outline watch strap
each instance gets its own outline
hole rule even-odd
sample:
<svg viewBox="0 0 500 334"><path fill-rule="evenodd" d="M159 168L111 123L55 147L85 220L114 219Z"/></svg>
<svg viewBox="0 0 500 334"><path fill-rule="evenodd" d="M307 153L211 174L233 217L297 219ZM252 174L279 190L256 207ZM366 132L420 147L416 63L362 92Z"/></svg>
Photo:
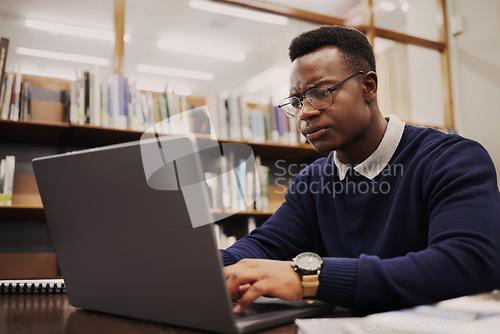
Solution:
<svg viewBox="0 0 500 334"><path fill-rule="evenodd" d="M319 284L319 277L318 273L313 275L302 275L302 276L303 298L307 298L314 297L316 296Z"/></svg>

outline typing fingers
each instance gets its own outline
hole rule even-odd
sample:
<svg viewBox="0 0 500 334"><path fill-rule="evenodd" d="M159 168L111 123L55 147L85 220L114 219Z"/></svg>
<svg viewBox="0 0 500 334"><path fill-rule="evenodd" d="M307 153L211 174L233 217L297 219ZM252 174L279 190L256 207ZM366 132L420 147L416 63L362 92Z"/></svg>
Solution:
<svg viewBox="0 0 500 334"><path fill-rule="evenodd" d="M237 313L241 313L257 299L261 296L266 295L269 291L269 287L264 279L255 283L249 286L246 290L244 294L242 294L238 302L234 307L233 312Z"/></svg>
<svg viewBox="0 0 500 334"><path fill-rule="evenodd" d="M302 288L300 280L297 274L293 270L289 261L283 261L256 259L245 259L233 265L225 267L224 269L228 291L233 299L240 299L234 310L236 313L244 311L254 300L261 296L269 296L276 297L288 300L296 300L301 298L302 294Z"/></svg>
<svg viewBox="0 0 500 334"><path fill-rule="evenodd" d="M226 283L230 294L232 299L240 299L242 295L246 293L251 286L258 280L262 279L262 274L254 270L248 269L240 269L242 270L235 271L228 275L226 275Z"/></svg>

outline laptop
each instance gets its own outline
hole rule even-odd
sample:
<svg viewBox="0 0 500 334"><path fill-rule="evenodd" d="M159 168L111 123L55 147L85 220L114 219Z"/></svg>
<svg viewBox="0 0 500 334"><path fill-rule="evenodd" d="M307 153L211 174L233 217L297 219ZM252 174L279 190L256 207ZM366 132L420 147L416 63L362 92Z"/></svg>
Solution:
<svg viewBox="0 0 500 334"><path fill-rule="evenodd" d="M192 136L161 136L147 140L90 149L34 159L32 163L42 200L50 234L65 283L70 303L79 308L207 331L230 333L252 332L290 322L297 318L308 317L331 312L332 307L321 303L308 304L302 301L288 302L273 298L260 298L253 306L266 312L249 311L249 314L237 315L232 312L233 304L226 286L220 252L217 246L214 224L209 223L193 228L181 186L176 190L159 190L149 186L140 152L179 145L194 153L175 157L173 174L171 168L159 169L154 178L170 185L179 184L179 175L186 172L178 166L189 166L190 173L203 180L202 165L196 141ZM212 221L206 194L203 190L199 200L199 210L205 214L208 222Z"/></svg>

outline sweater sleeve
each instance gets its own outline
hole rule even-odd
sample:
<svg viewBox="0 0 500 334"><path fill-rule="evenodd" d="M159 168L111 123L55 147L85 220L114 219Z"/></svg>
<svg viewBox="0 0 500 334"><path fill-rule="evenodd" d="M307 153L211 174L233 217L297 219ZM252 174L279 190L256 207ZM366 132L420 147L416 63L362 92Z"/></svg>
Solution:
<svg viewBox="0 0 500 334"><path fill-rule="evenodd" d="M382 259L376 256L361 255L358 261L358 278L353 305L355 313L371 313L429 303L450 298L492 290L500 286L500 198L494 166L486 150L474 141L463 140L450 145L444 145L433 157L421 179L416 177L413 186L421 188L427 207L421 209L426 210L429 222L427 248L417 252L411 252L401 257Z"/></svg>
<svg viewBox="0 0 500 334"><path fill-rule="evenodd" d="M298 191L301 183L311 181L304 175L299 175L286 196L286 202L263 226L222 253L225 265L234 263L245 257L289 260L302 251L314 251L323 256L324 263L320 275L320 284L317 295L319 299L352 309L354 313L359 315L420 305L455 297L487 291L500 287L500 199L494 166L486 150L475 142L468 140L457 140L442 145L421 164L423 172L415 174L410 191L417 196L422 196L427 220L421 223L427 225L427 245L425 249L390 258L381 258L376 255L361 255L355 258L327 257L316 222L318 218L310 208L314 206L312 197Z"/></svg>
<svg viewBox="0 0 500 334"><path fill-rule="evenodd" d="M314 209L313 197L310 192L310 176L307 169L298 175L293 184L290 185L283 204L267 222L260 228L256 229L249 235L241 239L226 250L221 250L224 265L233 264L244 258L258 258L282 260L290 260L301 252L312 251L323 256L323 264L320 274L320 286L317 295L319 299L333 303L339 306L352 307L357 279L358 265L358 259L324 257L327 253L324 248L322 236L319 231L317 214ZM311 165L308 169L313 169L319 167Z"/></svg>

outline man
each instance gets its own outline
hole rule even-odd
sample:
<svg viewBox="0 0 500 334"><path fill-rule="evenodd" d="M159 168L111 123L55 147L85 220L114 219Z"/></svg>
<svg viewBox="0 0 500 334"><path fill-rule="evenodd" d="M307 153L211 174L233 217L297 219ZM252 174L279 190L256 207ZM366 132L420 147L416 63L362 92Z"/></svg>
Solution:
<svg viewBox="0 0 500 334"><path fill-rule="evenodd" d="M310 297L352 309L356 315L402 308L500 288L500 199L494 166L487 152L477 142L427 128L406 125L394 116L383 118L377 104L377 79L373 51L366 37L357 30L338 26L324 26L297 36L290 44L289 52L292 64L290 96L279 105L286 114L296 118L297 126L319 153L331 152L328 157L317 160L302 171L288 190L285 202L263 226L222 252L228 288L232 297L239 300L233 311L241 312L259 296L268 295L290 300ZM307 257L301 265L298 259L292 268L291 259L304 252L299 258Z"/></svg>

